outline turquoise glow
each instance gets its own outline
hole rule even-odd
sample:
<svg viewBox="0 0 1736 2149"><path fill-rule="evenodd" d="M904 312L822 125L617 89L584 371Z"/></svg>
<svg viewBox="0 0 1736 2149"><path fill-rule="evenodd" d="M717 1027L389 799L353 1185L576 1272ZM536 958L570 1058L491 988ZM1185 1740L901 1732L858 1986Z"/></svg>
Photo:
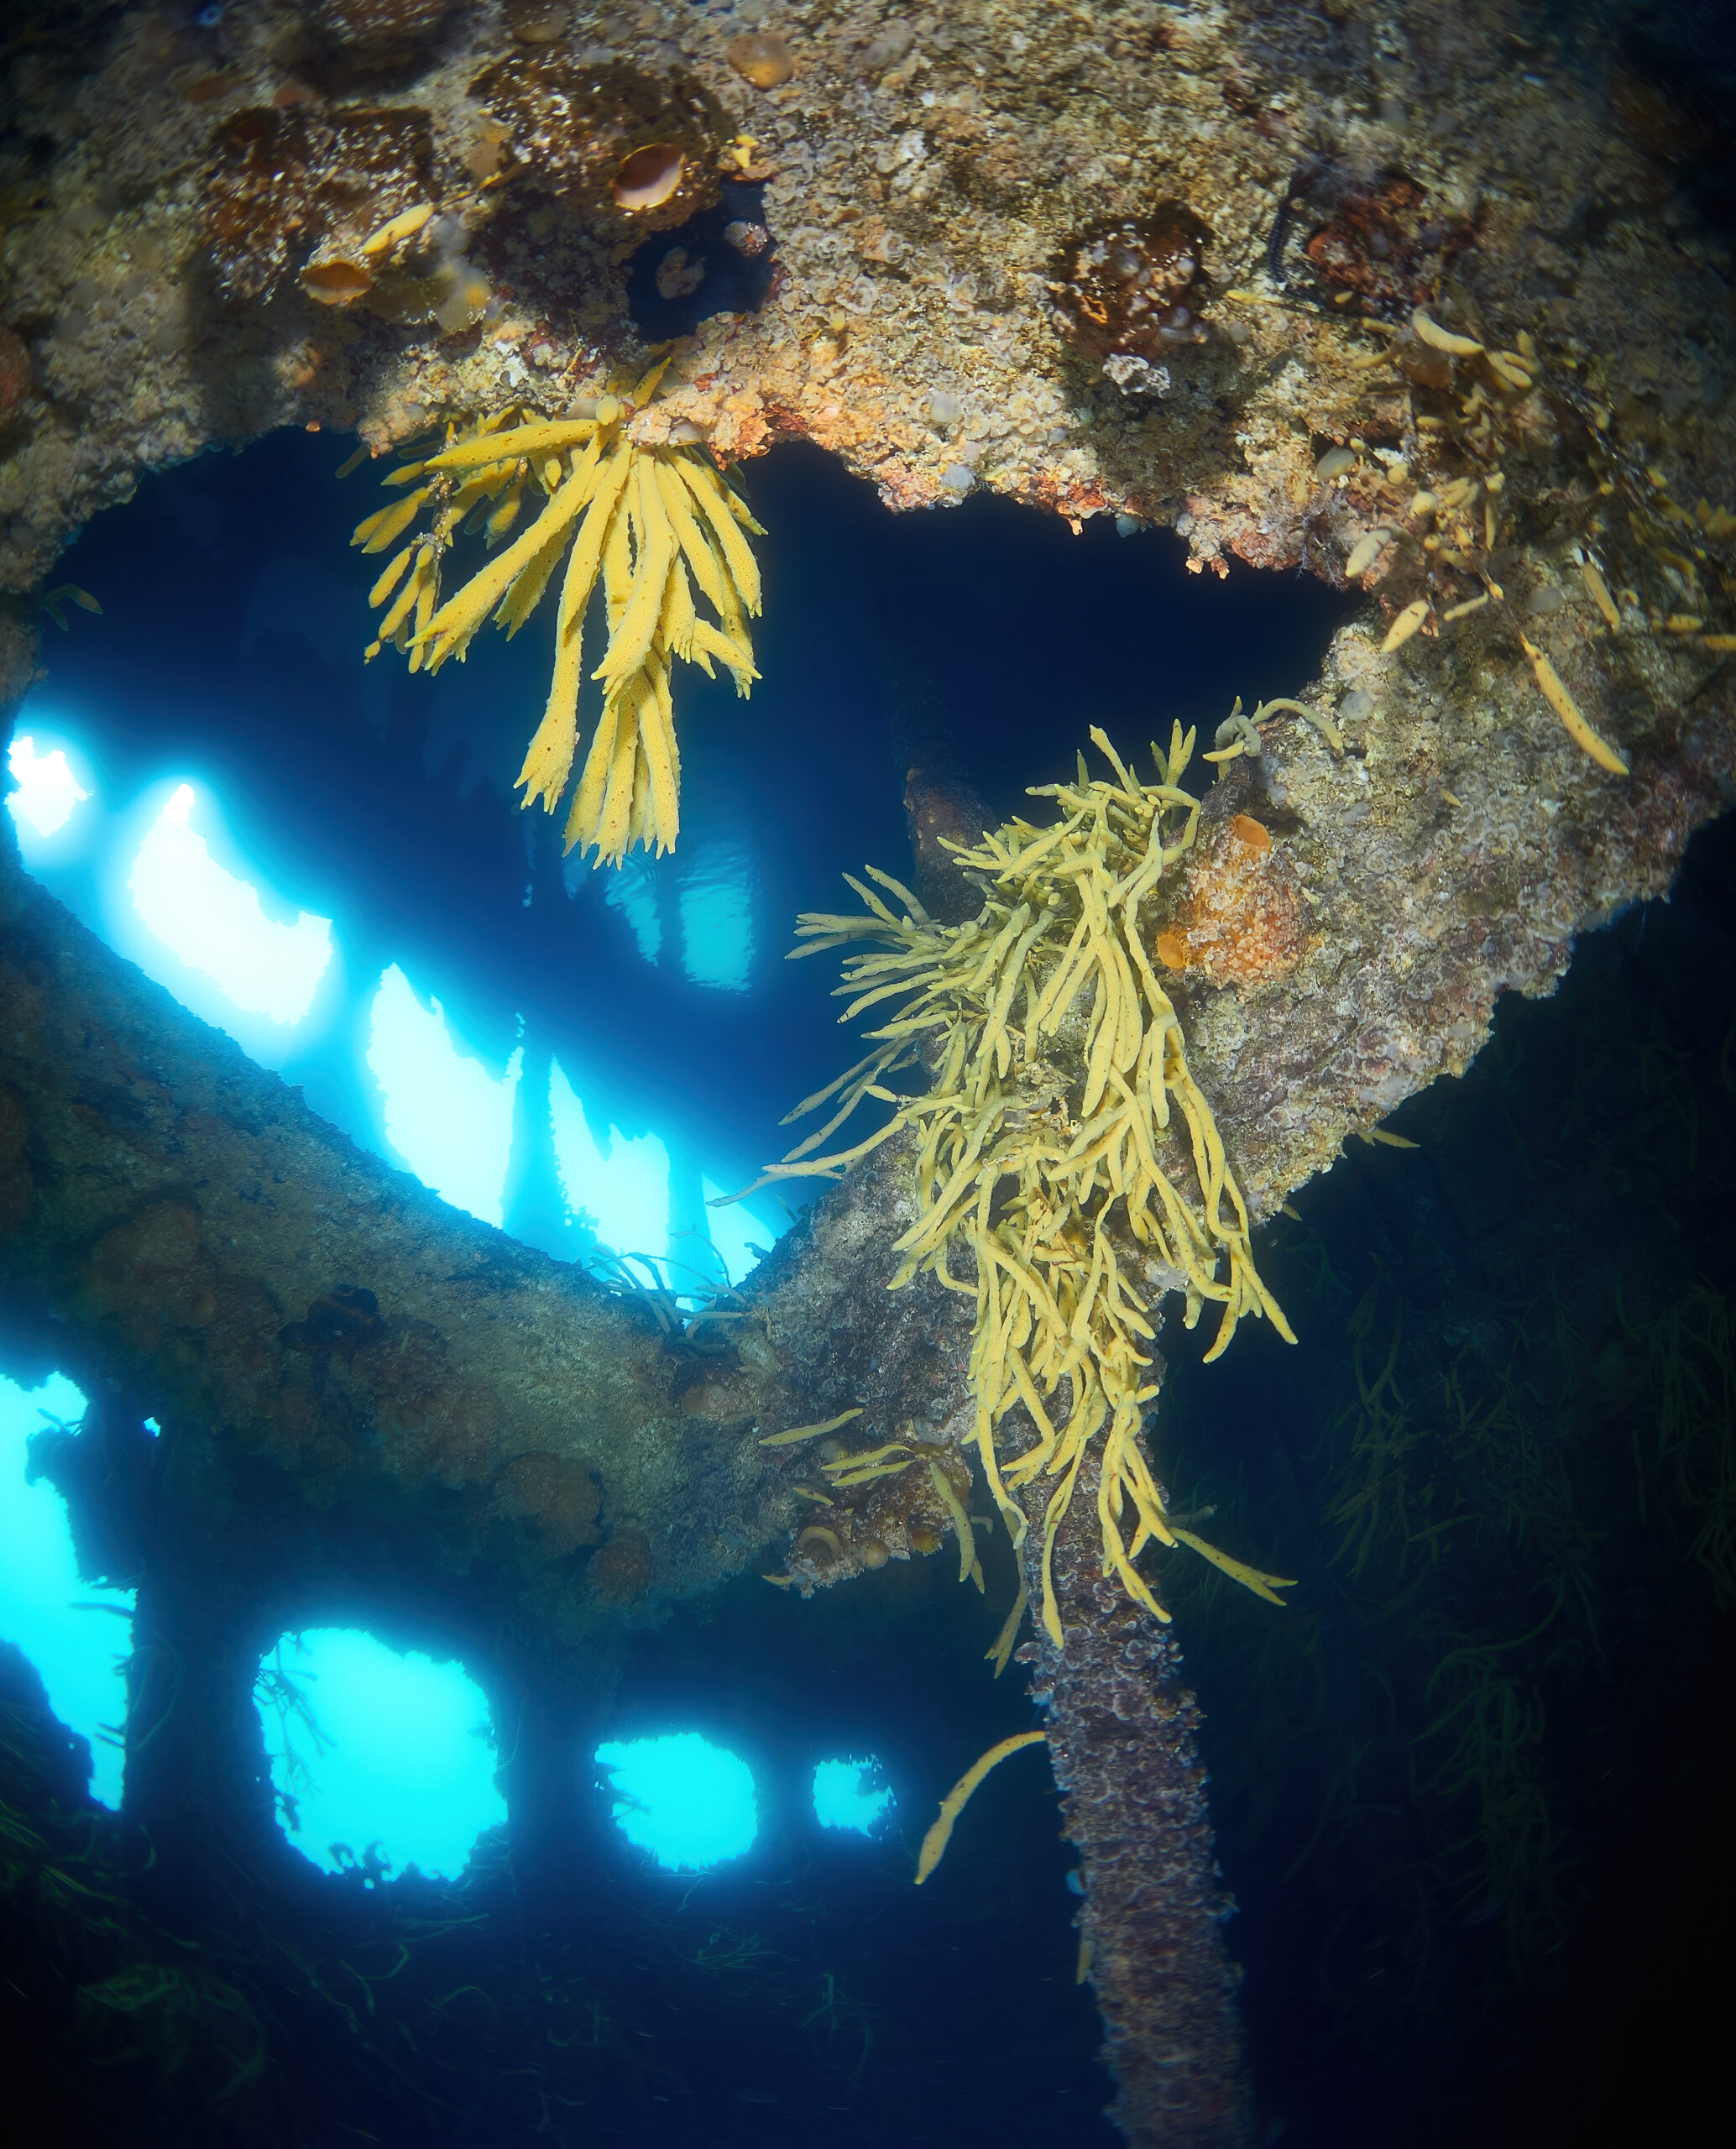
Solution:
<svg viewBox="0 0 1736 2149"><path fill-rule="evenodd" d="M57 745L39 752L34 737L22 734L13 739L8 751L8 767L18 787L6 801L22 837L27 830L43 839L55 836L71 821L78 806L91 797L92 791L80 784L64 748Z"/></svg>
<svg viewBox="0 0 1736 2149"><path fill-rule="evenodd" d="M128 881L133 907L152 936L194 972L212 981L230 1007L276 1024L293 1027L306 1015L332 955L332 921L301 911L292 924L268 918L258 888L216 862L205 835L192 824L197 795L191 784L175 786L136 851Z"/></svg>
<svg viewBox="0 0 1736 2149"><path fill-rule="evenodd" d="M658 909L657 877L654 864L646 853L635 851L604 878L604 899L608 905L621 913L631 930L641 956L653 965L660 960L663 933Z"/></svg>
<svg viewBox="0 0 1736 2149"><path fill-rule="evenodd" d="M417 965L390 962L358 975L338 923L298 907L275 883L295 867L266 869L230 832L220 789L170 773L118 791L58 706L32 695L30 724L12 743L8 800L25 863L43 883L196 1015L224 1031L258 1062L296 1079L312 1074L310 1095L337 1107L346 1130L450 1203L497 1228L511 1221L546 1252L588 1263L612 1280L659 1285L693 1301L740 1282L790 1221L781 1201L713 1210L709 1201L755 1178L757 1156L730 1156L675 1120L646 1127L639 1098L573 1048L551 1065L546 1099L522 1089L525 1050L490 1059L462 1032ZM681 962L690 980L731 993L750 986L758 876L749 844L733 835L697 841L679 862L634 854L620 870L594 874L569 859L569 889L594 886L621 914L646 961ZM364 1035L358 1070L333 1033L360 1014ZM544 1178L552 1147L556 1186Z"/></svg>
<svg viewBox="0 0 1736 2149"><path fill-rule="evenodd" d="M255 1694L285 1833L313 1864L363 1862L374 1845L383 1864L400 1874L413 1865L426 1878L454 1879L463 1871L478 1834L506 1821L506 1807L494 1780L496 1765L486 1697L459 1665L393 1649L363 1630L320 1629L285 1634L262 1663Z"/></svg>
<svg viewBox="0 0 1736 2149"><path fill-rule="evenodd" d="M494 1077L454 1038L439 1000L423 1007L402 970L394 964L384 971L373 1003L368 1062L383 1095L385 1139L416 1177L448 1202L497 1228L502 1225L504 1190L512 1145L515 1098L521 1066L522 1052L515 1050L502 1077Z"/></svg>
<svg viewBox="0 0 1736 2149"><path fill-rule="evenodd" d="M742 993L750 989L756 956L755 910L759 879L750 846L738 836L684 840L679 857L665 861L636 851L604 876L603 900L625 919L642 959L656 965L664 955L666 898L672 893L679 929L682 967L690 982L717 990ZM577 891L587 876L571 860L566 868L568 892Z"/></svg>
<svg viewBox="0 0 1736 2149"><path fill-rule="evenodd" d="M123 1668L130 1644L134 1592L93 1586L79 1576L65 1501L47 1480L26 1482L28 1438L50 1423L76 1423L85 1413L87 1400L71 1381L56 1373L32 1392L0 1376L0 1638L17 1645L41 1676L51 1708L64 1725L90 1740L93 1758L92 1794L112 1808L120 1806L126 1692Z"/></svg>
<svg viewBox="0 0 1736 2149"><path fill-rule="evenodd" d="M753 915L756 876L751 851L740 840L724 839L700 844L681 865L678 901L685 971L693 983L723 991L745 992L750 987L755 951Z"/></svg>
<svg viewBox="0 0 1736 2149"><path fill-rule="evenodd" d="M750 1851L757 1836L758 1822L752 1771L740 1757L692 1732L600 1745L594 1758L608 1772L616 1798L612 1816L628 1839L667 1869L703 1870Z"/></svg>
<svg viewBox="0 0 1736 2149"><path fill-rule="evenodd" d="M875 1780L881 1775L881 1765L876 1759L852 1757L824 1760L815 1768L813 1789L815 1816L822 1826L871 1834L893 1807L893 1795L889 1786Z"/></svg>
<svg viewBox="0 0 1736 2149"><path fill-rule="evenodd" d="M611 1125L600 1142L593 1136L582 1101L557 1059L551 1064L549 1101L552 1140L562 1196L570 1217L587 1221L602 1247L617 1255L640 1254L661 1263L670 1250L670 1153L654 1132L628 1137Z"/></svg>
<svg viewBox="0 0 1736 2149"><path fill-rule="evenodd" d="M768 1225L759 1213L742 1202L730 1200L722 1208L710 1205L732 1192L707 1176L701 1179L710 1239L726 1282L740 1284L768 1251L782 1231L787 1228L787 1220Z"/></svg>

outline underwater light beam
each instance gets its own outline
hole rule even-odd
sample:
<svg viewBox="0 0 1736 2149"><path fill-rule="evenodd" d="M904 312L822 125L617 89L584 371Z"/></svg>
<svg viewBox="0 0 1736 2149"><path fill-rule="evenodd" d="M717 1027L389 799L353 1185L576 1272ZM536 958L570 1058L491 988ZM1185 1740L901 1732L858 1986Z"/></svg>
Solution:
<svg viewBox="0 0 1736 2149"><path fill-rule="evenodd" d="M640 954L647 964L656 965L660 959L662 940L661 925L658 910L656 875L653 862L641 852L630 855L609 878L603 892L605 903L621 914L630 929Z"/></svg>
<svg viewBox="0 0 1736 2149"><path fill-rule="evenodd" d="M671 1158L667 1147L655 1133L627 1137L612 1124L601 1144L592 1135L582 1101L558 1059L551 1064L549 1103L552 1135L562 1198L570 1216L592 1220L600 1247L618 1255L641 1253L661 1262L667 1258L671 1233Z"/></svg>
<svg viewBox="0 0 1736 2149"><path fill-rule="evenodd" d="M268 920L257 888L216 864L205 838L190 826L195 796L192 785L179 784L140 844L127 882L135 910L150 933L191 969L212 979L235 1008L289 1027L305 1017L332 954L332 920L301 912L292 925Z"/></svg>
<svg viewBox="0 0 1736 2149"><path fill-rule="evenodd" d="M754 865L750 849L737 840L720 840L703 844L682 871L678 899L685 970L691 982L717 990L745 993L750 988L755 949L753 929Z"/></svg>
<svg viewBox="0 0 1736 2149"><path fill-rule="evenodd" d="M497 1228L502 1226L505 1182L511 1153L515 1097L522 1065L522 1050L515 1048L499 1079L461 1050L437 997L424 1008L400 968L394 964L384 971L372 1005L367 1063L381 1090L385 1138L410 1171L442 1199Z"/></svg>
<svg viewBox="0 0 1736 2149"><path fill-rule="evenodd" d="M8 767L18 787L6 800L15 822L43 839L58 833L71 818L77 806L92 795L78 783L61 747L39 755L34 737L23 734L12 740L8 753Z"/></svg>

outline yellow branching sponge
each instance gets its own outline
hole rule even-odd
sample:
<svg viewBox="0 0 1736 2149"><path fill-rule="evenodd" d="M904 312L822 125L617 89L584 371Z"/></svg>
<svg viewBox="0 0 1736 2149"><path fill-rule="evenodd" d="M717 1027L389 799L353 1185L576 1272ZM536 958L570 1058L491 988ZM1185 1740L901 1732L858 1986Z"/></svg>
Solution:
<svg viewBox="0 0 1736 2149"><path fill-rule="evenodd" d="M672 850L678 829L679 755L674 730L671 675L677 658L693 662L711 677L721 661L745 696L757 677L746 619L761 609L759 572L745 533L764 533L700 444L642 444L630 436L630 421L656 394L661 363L627 395L602 395L588 414L546 421L510 410L466 428L449 426L441 451L402 467L385 482L413 489L359 525L352 541L369 553L384 552L426 516L426 525L397 552L370 590L370 605L384 608L370 658L388 641L408 656L411 670L437 671L452 656L461 660L489 615L512 636L532 614L565 557L557 602L553 678L546 712L518 777L526 798L554 810L567 791L577 752L585 616L600 578L608 630L606 651L589 676L602 685L602 704L565 827L565 847L596 850L596 863L618 864L634 846ZM494 556L442 603L442 564L459 536L481 531ZM541 510L520 536L505 542L526 503L541 497ZM696 603L694 588L716 616L709 619Z"/></svg>
<svg viewBox="0 0 1736 2149"><path fill-rule="evenodd" d="M915 1885L920 1886L928 1880L940 1862L962 1809L988 1774L1009 1755L1037 1744L1047 1744L1048 1734L1042 1731L1032 1731L1007 1738L980 1756L943 1800L937 1819L926 1833L919 1854Z"/></svg>
<svg viewBox="0 0 1736 2149"><path fill-rule="evenodd" d="M1200 808L1178 782L1195 743L1176 725L1168 756L1153 746L1158 782L1139 782L1098 729L1090 736L1113 767L1113 781L1090 781L1081 756L1077 782L1033 791L1057 802L1059 818L1045 829L1015 819L956 859L987 896L979 918L956 928L937 924L902 885L871 866L868 875L903 906L902 917L854 878L867 915L802 917L798 955L873 943L845 961L846 1022L886 1001L899 1003L868 1057L788 1116L836 1101L829 1120L766 1176L833 1175L907 1128L915 1135L918 1218L899 1241L895 1289L924 1268L977 1302L970 1377L976 1404L975 1445L987 1482L1017 1543L1027 1526L1012 1491L1052 1478L1043 1545L1043 1623L1058 1646L1063 1639L1049 1574L1054 1540L1092 1441L1104 1434L1099 1503L1105 1566L1148 1611L1167 1617L1133 1563L1148 1541L1189 1545L1263 1597L1282 1585L1170 1524L1138 1439L1153 1328L1148 1297L1122 1256L1137 1247L1185 1279L1190 1326L1208 1299L1223 1309L1210 1358L1221 1353L1242 1315L1263 1315L1295 1340L1254 1268L1246 1210L1207 1102L1190 1075L1181 1025L1149 957L1147 904L1194 840ZM813 1155L866 1097L897 1107L884 1127L850 1149ZM1002 1420L1022 1404L1037 1436L1021 1453L1002 1454ZM897 1071L918 1066L930 1075L925 1092L910 1096L886 1086ZM960 1241L974 1258L974 1283L953 1276L949 1254ZM1064 1387L1066 1416L1050 1406Z"/></svg>

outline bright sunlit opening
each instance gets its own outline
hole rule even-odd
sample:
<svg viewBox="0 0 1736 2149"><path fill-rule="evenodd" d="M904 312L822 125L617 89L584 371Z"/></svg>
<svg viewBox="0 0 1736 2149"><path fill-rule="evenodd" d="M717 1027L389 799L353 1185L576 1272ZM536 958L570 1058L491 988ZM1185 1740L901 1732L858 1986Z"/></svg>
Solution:
<svg viewBox="0 0 1736 2149"><path fill-rule="evenodd" d="M813 1790L815 1817L822 1826L870 1834L892 1809L893 1793L884 1782L881 1765L876 1759L853 1757L828 1759L816 1766Z"/></svg>
<svg viewBox="0 0 1736 2149"><path fill-rule="evenodd" d="M502 1076L496 1079L454 1038L439 999L423 1007L402 970L395 964L384 972L374 1001L367 1062L383 1094L385 1137L411 1172L441 1198L494 1226L502 1226L505 1183L511 1152L515 1098L522 1064L522 1052L515 1050Z"/></svg>
<svg viewBox="0 0 1736 2149"><path fill-rule="evenodd" d="M488 1704L482 1690L458 1665L392 1649L364 1630L321 1629L286 1635L262 1662L255 1694L285 1835L311 1862L400 1874L413 1865L426 1878L454 1879L462 1872L478 1834L506 1821L506 1805L494 1783L496 1764Z"/></svg>
<svg viewBox="0 0 1736 2149"><path fill-rule="evenodd" d="M289 1026L305 1017L332 956L331 921L301 912L291 925L266 918L257 887L227 871L212 858L207 839L191 826L196 794L191 784L177 786L140 845L127 882L134 907L149 932L190 968L212 979L237 1009Z"/></svg>
<svg viewBox="0 0 1736 2149"><path fill-rule="evenodd" d="M32 1392L0 1377L0 1639L14 1644L38 1671L56 1718L91 1742L93 1758L92 1794L112 1808L120 1805L126 1693L123 1667L130 1646L133 1592L93 1586L79 1576L65 1503L46 1479L27 1482L29 1436L55 1423L74 1424L84 1415L86 1399L71 1381L56 1373Z"/></svg>
<svg viewBox="0 0 1736 2149"><path fill-rule="evenodd" d="M91 792L78 783L63 749L56 748L39 755L34 737L20 735L11 742L8 764L18 787L6 800L15 821L42 837L52 836L65 825L78 805L91 797Z"/></svg>
<svg viewBox="0 0 1736 2149"><path fill-rule="evenodd" d="M600 1745L594 1758L608 1772L615 1798L612 1816L629 1841L648 1853L666 1869L703 1870L747 1853L756 1840L758 1827L752 1771L740 1757L692 1732Z"/></svg>
<svg viewBox="0 0 1736 2149"><path fill-rule="evenodd" d="M661 1262L670 1246L670 1154L663 1142L653 1133L628 1137L612 1126L601 1144L593 1137L580 1098L557 1060L551 1066L550 1102L552 1140L563 1200L570 1216L588 1222L603 1247L617 1254L641 1253Z"/></svg>

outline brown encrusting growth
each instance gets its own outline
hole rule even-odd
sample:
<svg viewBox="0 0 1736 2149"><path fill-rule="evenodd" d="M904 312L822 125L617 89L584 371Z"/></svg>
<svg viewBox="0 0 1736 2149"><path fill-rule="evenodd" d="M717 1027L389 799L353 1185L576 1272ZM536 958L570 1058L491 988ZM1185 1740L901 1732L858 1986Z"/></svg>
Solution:
<svg viewBox="0 0 1736 2149"><path fill-rule="evenodd" d="M729 178L761 183L777 272L762 310L705 320L672 379L672 413L728 458L797 437L836 451L896 506L946 504L980 486L1078 518L1124 510L1181 530L1197 565L1306 563L1335 576L1380 502L1313 477L1323 446L1357 440L1402 455L1402 414L1366 369L1367 317L1391 322L1451 280L1466 285L1492 330L1609 363L1613 403L1638 414L1680 499L1736 498L1723 395L1731 341L1718 248L1689 221L1658 226L1675 140L1605 95L1597 29L1517 72L1507 8L1397 6L1377 42L1362 9L1056 8L1043 0L966 0L934 18L813 0L744 39L737 14L641 4L480 9L344 6L320 25L283 0L254 0L203 28L184 12L57 8L13 49L10 95L30 157L0 182L0 319L29 345L34 384L0 476L0 587L29 587L79 523L149 467L287 424L359 431L380 452L447 407L480 413L538 390L550 411L641 352L625 305L625 247ZM1159 215L1209 230L1212 292L1185 301L1209 340L1179 342L1124 395L1114 374L1139 353L1080 351L1054 319L1055 258L1080 233L1146 227ZM474 265L488 304L385 316L323 301L301 278L342 193L342 217L367 236L419 203L436 211L442 245ZM677 152L655 165L620 184L628 154Z"/></svg>
<svg viewBox="0 0 1736 2149"><path fill-rule="evenodd" d="M1154 362L1207 337L1197 316L1206 290L1205 256L1210 234L1184 204L1169 203L1143 217L1126 217L1095 224L1067 242L1056 257L1050 288L1061 330L1081 351L1097 362L1131 357ZM1122 386L1127 382L1105 362L1104 370Z"/></svg>
<svg viewBox="0 0 1736 2149"><path fill-rule="evenodd" d="M719 192L718 155L729 129L723 108L696 80L682 75L663 76L610 62L583 64L556 48L536 55L518 52L484 70L471 86L471 95L502 124L501 143L510 163L535 188L597 227L620 237L673 227L715 202Z"/></svg>
<svg viewBox="0 0 1736 2149"><path fill-rule="evenodd" d="M207 241L219 287L231 299L243 302L268 297L293 264L307 261L328 238L348 239L357 252L373 229L426 197L432 152L428 112L414 108L344 110L327 117L307 108L265 106L243 109L220 124L212 143L212 171L204 202Z"/></svg>

